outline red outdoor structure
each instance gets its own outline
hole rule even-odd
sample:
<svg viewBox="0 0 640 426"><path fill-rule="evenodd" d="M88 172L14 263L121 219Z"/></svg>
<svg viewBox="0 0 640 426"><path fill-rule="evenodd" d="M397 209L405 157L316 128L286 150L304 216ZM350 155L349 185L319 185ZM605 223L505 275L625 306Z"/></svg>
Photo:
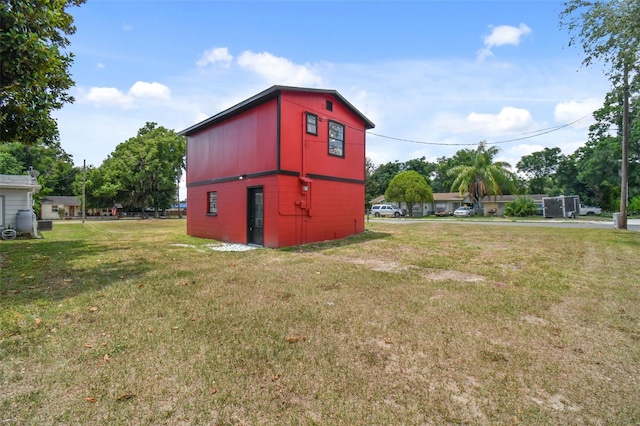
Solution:
<svg viewBox="0 0 640 426"><path fill-rule="evenodd" d="M375 126L335 90L314 89L282 86L274 86L246 100L179 133L187 137L186 183L188 204L187 231L189 235L223 241L277 248L345 237L364 231L365 195L365 131Z"/></svg>

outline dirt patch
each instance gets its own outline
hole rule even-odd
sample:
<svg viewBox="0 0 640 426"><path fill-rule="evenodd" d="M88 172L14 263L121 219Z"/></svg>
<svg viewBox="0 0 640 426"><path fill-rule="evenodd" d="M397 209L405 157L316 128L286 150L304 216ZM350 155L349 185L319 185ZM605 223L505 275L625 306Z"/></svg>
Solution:
<svg viewBox="0 0 640 426"><path fill-rule="evenodd" d="M521 317L521 320L531 324L543 325L547 325L547 321L545 319L532 315L525 315Z"/></svg>
<svg viewBox="0 0 640 426"><path fill-rule="evenodd" d="M342 261L345 261L353 264L366 266L375 271L397 273L405 271L412 269L416 269L417 267L413 265L404 265L397 262L377 259L361 259L345 258L341 258Z"/></svg>
<svg viewBox="0 0 640 426"><path fill-rule="evenodd" d="M483 276L452 270L437 270L426 273L426 278L435 281L447 281L445 280L468 282L483 282L486 280Z"/></svg>

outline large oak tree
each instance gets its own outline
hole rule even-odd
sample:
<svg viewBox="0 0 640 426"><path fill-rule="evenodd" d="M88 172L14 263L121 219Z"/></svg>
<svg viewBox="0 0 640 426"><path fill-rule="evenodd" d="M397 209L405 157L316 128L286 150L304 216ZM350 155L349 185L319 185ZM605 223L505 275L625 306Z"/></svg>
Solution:
<svg viewBox="0 0 640 426"><path fill-rule="evenodd" d="M619 89L622 94L622 127L620 219L618 226L623 229L627 229L628 167L628 156L630 131L629 108L630 79L637 77L640 66L640 0L571 0L565 2L565 8L560 16L561 24L567 28L571 34L569 45L579 44L583 49L585 56L583 63L587 67L594 63L601 62L608 67L607 75L615 88Z"/></svg>
<svg viewBox="0 0 640 426"><path fill-rule="evenodd" d="M74 84L69 72L73 59L73 54L66 50L70 43L68 36L74 34L76 29L73 23L73 17L66 11L68 7L81 5L86 0L1 0L0 5L0 143L15 142L29 145L53 143L58 139L59 135L56 121L51 116L51 112L74 100L67 92Z"/></svg>

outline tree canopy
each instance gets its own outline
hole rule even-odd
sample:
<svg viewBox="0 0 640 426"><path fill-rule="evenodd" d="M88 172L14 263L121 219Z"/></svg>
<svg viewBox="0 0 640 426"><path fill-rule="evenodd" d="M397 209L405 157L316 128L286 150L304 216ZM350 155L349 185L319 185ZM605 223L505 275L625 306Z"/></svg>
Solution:
<svg viewBox="0 0 640 426"><path fill-rule="evenodd" d="M486 142L480 142L475 152L472 164L462 165L456 166L448 170L448 176L455 177L450 190L456 191L462 194L468 191L471 202L475 204L479 202L487 195L497 196L502 194L504 190L513 190L515 186L516 177L514 173L509 170L511 166L507 163L498 161L494 163L493 158L499 150L495 147L486 148Z"/></svg>
<svg viewBox="0 0 640 426"><path fill-rule="evenodd" d="M3 0L0 4L0 143L15 142L31 145L39 143L50 143L58 140L58 131L56 122L51 116L51 112L74 100L67 92L74 84L69 72L73 59L73 53L64 50L71 44L67 36L75 33L72 16L65 11L68 7L81 5L86 0Z"/></svg>
<svg viewBox="0 0 640 426"><path fill-rule="evenodd" d="M85 186L86 202L89 207L97 207L112 206L118 202L128 209L143 210L149 207L153 208L157 217L160 209L169 208L177 198L178 187L182 171L185 166L185 142L183 137L155 123L149 122L139 130L137 135L118 145L115 150L98 169L92 168L88 170ZM80 183L76 182L76 193Z"/></svg>
<svg viewBox="0 0 640 426"><path fill-rule="evenodd" d="M425 178L415 170L398 173L391 181L385 193L385 198L387 201L406 202L409 216L412 216L414 203L433 201L433 193Z"/></svg>
<svg viewBox="0 0 640 426"><path fill-rule="evenodd" d="M41 145L29 146L14 142L10 143L0 144L0 156L5 158L4 162L0 160L0 174L25 174L31 166L40 172L38 183L43 187L37 194L37 198L47 195L69 195L73 193L72 185L79 169L74 166L72 156L65 152L58 142L45 146ZM18 165L10 170L4 170L2 163Z"/></svg>
<svg viewBox="0 0 640 426"><path fill-rule="evenodd" d="M527 189L530 194L538 194L551 193L556 185L555 180L555 175L562 157L560 148L555 147L553 148L544 148L544 150L532 153L533 154L523 156L516 166L517 170L525 176L527 180Z"/></svg>
<svg viewBox="0 0 640 426"><path fill-rule="evenodd" d="M637 81L640 67L640 0L571 0L565 2L565 8L560 16L562 26L566 26L571 34L569 45L580 44L585 54L583 65L588 66L597 61L602 61L608 68L607 74L614 87L619 90L622 96L622 123L620 206L621 218L619 222L620 228L626 229L627 223L626 213L627 207L629 170L628 165L630 129L629 107L630 101L630 76Z"/></svg>

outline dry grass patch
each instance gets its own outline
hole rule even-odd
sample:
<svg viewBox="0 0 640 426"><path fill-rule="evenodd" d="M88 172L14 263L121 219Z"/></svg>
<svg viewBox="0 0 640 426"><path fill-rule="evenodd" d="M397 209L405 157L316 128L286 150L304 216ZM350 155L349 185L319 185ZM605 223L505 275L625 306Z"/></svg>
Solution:
<svg viewBox="0 0 640 426"><path fill-rule="evenodd" d="M185 236L183 221L143 221L59 225L42 240L3 242L0 299L0 419L3 424L545 424L634 424L639 422L640 296L635 260L640 252L639 234L609 230L569 230L471 226L452 223L370 224L366 233L345 240L285 249L219 253L206 247L211 242Z"/></svg>

